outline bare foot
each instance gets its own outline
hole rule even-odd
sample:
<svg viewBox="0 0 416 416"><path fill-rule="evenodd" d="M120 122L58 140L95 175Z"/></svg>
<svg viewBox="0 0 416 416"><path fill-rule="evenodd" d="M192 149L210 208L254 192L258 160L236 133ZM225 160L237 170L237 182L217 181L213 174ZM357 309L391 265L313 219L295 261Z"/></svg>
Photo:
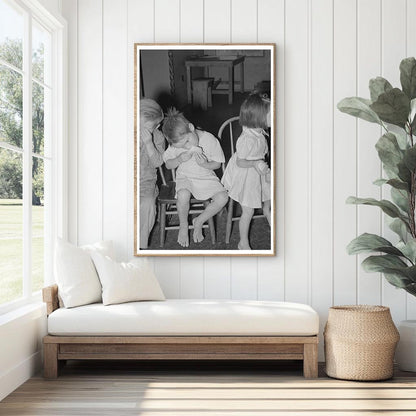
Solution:
<svg viewBox="0 0 416 416"><path fill-rule="evenodd" d="M194 228L193 235L193 241L196 243L202 242L204 239L203 231L202 230L202 225L204 224L199 224L199 223L196 218L195 220L194 218L193 223Z"/></svg>
<svg viewBox="0 0 416 416"><path fill-rule="evenodd" d="M183 247L187 247L189 246L189 242L188 227L181 227L179 230L177 242Z"/></svg>
<svg viewBox="0 0 416 416"><path fill-rule="evenodd" d="M248 242L246 243L242 243L241 240L238 244L238 249L241 250L251 250L251 248Z"/></svg>

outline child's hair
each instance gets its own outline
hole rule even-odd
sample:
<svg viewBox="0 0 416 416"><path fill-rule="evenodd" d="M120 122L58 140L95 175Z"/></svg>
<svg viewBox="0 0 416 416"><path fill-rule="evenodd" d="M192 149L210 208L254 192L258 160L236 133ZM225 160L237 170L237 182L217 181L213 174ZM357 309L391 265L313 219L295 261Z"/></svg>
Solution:
<svg viewBox="0 0 416 416"><path fill-rule="evenodd" d="M157 102L151 99L147 98L142 98L140 101L140 117L142 117L146 120L151 121L162 120L164 116L163 111Z"/></svg>
<svg viewBox="0 0 416 416"><path fill-rule="evenodd" d="M267 115L270 109L270 101L262 97L258 94L251 94L241 105L239 119L241 126L252 128L268 128L267 123Z"/></svg>
<svg viewBox="0 0 416 416"><path fill-rule="evenodd" d="M189 127L190 122L186 119L184 115L175 108L169 108L162 125L162 131L165 136L170 143L179 141L182 136L187 133L191 131Z"/></svg>

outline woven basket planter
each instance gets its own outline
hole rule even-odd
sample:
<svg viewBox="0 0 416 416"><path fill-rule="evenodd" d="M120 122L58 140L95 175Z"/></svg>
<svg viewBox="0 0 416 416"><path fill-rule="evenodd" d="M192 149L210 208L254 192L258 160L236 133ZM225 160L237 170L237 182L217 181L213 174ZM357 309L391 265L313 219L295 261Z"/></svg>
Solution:
<svg viewBox="0 0 416 416"><path fill-rule="evenodd" d="M382 306L354 305L330 307L328 319L324 332L326 368L327 375L334 378L350 380L384 380L393 377L393 361L395 349L399 339L399 333L392 320L389 308Z"/></svg>

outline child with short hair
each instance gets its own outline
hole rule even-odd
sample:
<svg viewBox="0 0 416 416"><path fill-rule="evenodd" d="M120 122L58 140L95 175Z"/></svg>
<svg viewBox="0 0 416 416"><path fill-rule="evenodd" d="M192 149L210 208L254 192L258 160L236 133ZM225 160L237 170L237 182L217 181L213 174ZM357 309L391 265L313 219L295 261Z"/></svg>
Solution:
<svg viewBox="0 0 416 416"><path fill-rule="evenodd" d="M224 161L224 155L218 140L211 134L205 131L197 129L177 109L171 108L164 119L162 130L168 141L169 145L163 156L167 169L176 169L176 189L177 207L180 225L177 242L183 247L189 247L188 218L191 195L198 199L204 200L211 199L210 203L200 215L193 220L193 240L196 244L204 239L202 227L205 222L216 214L224 207L228 200L228 195L214 171L219 168Z"/></svg>
<svg viewBox="0 0 416 416"><path fill-rule="evenodd" d="M240 238L237 249L244 250L251 250L249 242L249 227L255 208L263 208L263 212L270 226L271 220L271 200L270 169L264 159L269 150L265 137L266 133L264 129L270 128L270 101L257 94L251 94L243 103L240 109L240 123L243 129L236 143L236 151L229 160L221 181L229 193L230 198L238 202L242 208L242 214L239 221Z"/></svg>

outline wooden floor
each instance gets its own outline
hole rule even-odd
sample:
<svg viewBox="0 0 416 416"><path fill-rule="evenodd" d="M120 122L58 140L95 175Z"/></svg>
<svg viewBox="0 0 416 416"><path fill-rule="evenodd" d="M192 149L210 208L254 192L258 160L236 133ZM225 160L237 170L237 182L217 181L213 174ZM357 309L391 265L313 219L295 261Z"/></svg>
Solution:
<svg viewBox="0 0 416 416"><path fill-rule="evenodd" d="M382 382L353 382L330 379L325 376L321 365L320 376L317 380L305 380L301 374L301 366L297 363L282 364L248 363L180 363L70 362L58 380L44 380L41 376L33 377L0 403L0 415L38 415L71 416L106 415L193 416L201 415L236 416L303 415L307 416L318 415L355 416L366 415L416 415L416 374L396 371L393 379Z"/></svg>

